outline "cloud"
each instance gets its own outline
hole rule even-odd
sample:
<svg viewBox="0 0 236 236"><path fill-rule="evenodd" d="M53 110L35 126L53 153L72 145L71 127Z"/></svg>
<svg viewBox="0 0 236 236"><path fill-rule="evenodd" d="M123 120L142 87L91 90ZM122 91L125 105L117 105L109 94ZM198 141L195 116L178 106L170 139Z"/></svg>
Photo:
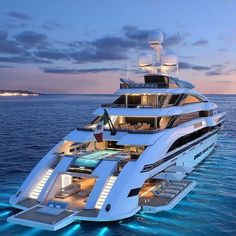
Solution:
<svg viewBox="0 0 236 236"><path fill-rule="evenodd" d="M75 74L90 73L94 73L109 72L122 71L126 71L125 69L119 68L100 68L82 69L70 69L57 67L55 68L42 68L43 72L46 73L63 74Z"/></svg>
<svg viewBox="0 0 236 236"><path fill-rule="evenodd" d="M209 70L212 68L207 66L205 66L193 65L192 64L191 69L200 71L205 70Z"/></svg>
<svg viewBox="0 0 236 236"><path fill-rule="evenodd" d="M67 52L60 51L56 50L46 50L42 51L38 51L33 54L40 58L51 59L49 60L54 60L69 59L69 56Z"/></svg>
<svg viewBox="0 0 236 236"><path fill-rule="evenodd" d="M220 65L205 66L192 64L185 62L179 62L179 69L191 69L197 71L205 71L205 75L208 76L213 76L228 75L232 72L236 71L236 69L228 69L228 71L225 67L225 65L219 64Z"/></svg>
<svg viewBox="0 0 236 236"><path fill-rule="evenodd" d="M30 64L38 63L41 64L51 64L52 62L53 61L42 59L41 59L28 55L22 55L24 56L19 55L21 56L7 57L0 57L0 62L16 63L27 64L25 63Z"/></svg>
<svg viewBox="0 0 236 236"><path fill-rule="evenodd" d="M222 73L218 71L210 71L206 72L206 75L209 76L213 76L222 75Z"/></svg>
<svg viewBox="0 0 236 236"><path fill-rule="evenodd" d="M4 30L3 30L1 31L0 32L0 54L19 54L24 53L24 50L18 42L11 40L8 39L8 31Z"/></svg>
<svg viewBox="0 0 236 236"><path fill-rule="evenodd" d="M77 63L81 63L98 62L102 62L107 60L111 61L118 60L123 60L127 58L127 54L121 51L115 51L102 48L86 48L80 51L70 53L70 58L74 59L76 62Z"/></svg>
<svg viewBox="0 0 236 236"><path fill-rule="evenodd" d="M18 12L9 12L7 15L14 18L22 20L31 20L32 18L32 17L24 13Z"/></svg>
<svg viewBox="0 0 236 236"><path fill-rule="evenodd" d="M222 64L216 64L211 66L211 70L206 72L205 75L208 76L217 76L230 75L231 73L236 71L236 68L227 68L227 64L230 64L228 63L224 64L226 65Z"/></svg>
<svg viewBox="0 0 236 236"><path fill-rule="evenodd" d="M41 25L41 28L45 29L49 31L53 30L57 28L60 28L62 26L54 21L50 21L48 22L47 22Z"/></svg>
<svg viewBox="0 0 236 236"><path fill-rule="evenodd" d="M227 80L220 80L215 82L226 84L233 83L233 81Z"/></svg>
<svg viewBox="0 0 236 236"><path fill-rule="evenodd" d="M0 40L6 40L8 36L8 32L6 30L2 30L1 32L0 30Z"/></svg>
<svg viewBox="0 0 236 236"><path fill-rule="evenodd" d="M209 76L217 76L226 75L230 75L230 72L232 71L221 70L219 69L216 69L206 72L206 75Z"/></svg>
<svg viewBox="0 0 236 236"><path fill-rule="evenodd" d="M192 43L192 46L203 46L209 44L209 41L207 40L197 40L199 41L194 41L196 42Z"/></svg>
<svg viewBox="0 0 236 236"><path fill-rule="evenodd" d="M148 40L148 34L150 31L151 30L143 29L139 29L138 26L129 25L125 25L122 29L123 36L122 34L122 36L125 41L126 39L126 48L130 47L133 48L137 47L138 48L149 49L148 43L147 38Z"/></svg>
<svg viewBox="0 0 236 236"><path fill-rule="evenodd" d="M18 42L22 43L22 45L26 48L37 47L44 46L48 44L47 40L47 36L44 34L38 33L31 31L25 31L15 36L15 38Z"/></svg>
<svg viewBox="0 0 236 236"><path fill-rule="evenodd" d="M8 23L1 26L2 29L10 30L11 29L17 29L26 27L28 24L24 23L20 23L14 22L16 23Z"/></svg>
<svg viewBox="0 0 236 236"><path fill-rule="evenodd" d="M181 69L190 69L191 68L191 64L190 64L186 62L179 62L178 66L180 70Z"/></svg>
<svg viewBox="0 0 236 236"><path fill-rule="evenodd" d="M15 41L6 39L7 35L6 32L1 32L0 38L4 38L4 42L0 48L0 53L20 54L18 57L2 57L1 60L14 61L18 61L22 56L24 60L22 63L35 63L39 61L43 63L51 63L52 61L63 60L68 60L74 63L98 63L106 61L113 61L126 60L131 53L133 53L132 49L137 48L137 36L138 38L138 47L145 49L149 48L147 41L149 29L140 29L136 26L129 26L131 25L122 27L121 35L117 36L108 35L89 41L83 40L79 40L67 43L65 42L50 41L46 34L30 31L24 31L14 36ZM175 35L166 36L166 45L172 46L178 43L183 39ZM45 23L44 28L49 30L52 27L60 27L60 25L53 21ZM183 63L180 67L187 67ZM31 58L33 62L29 62Z"/></svg>
<svg viewBox="0 0 236 236"><path fill-rule="evenodd" d="M218 51L221 52L227 52L228 50L224 48L219 48Z"/></svg>
<svg viewBox="0 0 236 236"><path fill-rule="evenodd" d="M107 49L105 48L114 49L121 49L128 48L128 46L129 42L125 39L121 37L107 36L103 37L102 37L94 41L90 42L90 44L98 48L100 48ZM133 45L134 44L129 45L132 47Z"/></svg>
<svg viewBox="0 0 236 236"><path fill-rule="evenodd" d="M122 28L122 31L124 35L127 39L132 40L131 42L135 48L137 46L140 48L149 48L148 43L148 35L150 31L149 29L139 29L137 26L127 25ZM183 40L186 35L187 34L183 34L183 36L181 36L176 34L172 35L168 35L164 33L164 46L167 47L171 47L179 44L184 41Z"/></svg>
<svg viewBox="0 0 236 236"><path fill-rule="evenodd" d="M150 30L144 29L139 29L138 26L130 25L125 25L122 29L122 31L125 37L129 39L136 40L147 40L148 34Z"/></svg>
<svg viewBox="0 0 236 236"><path fill-rule="evenodd" d="M9 68L14 68L14 66L2 65L0 65L0 69Z"/></svg>
<svg viewBox="0 0 236 236"><path fill-rule="evenodd" d="M183 38L176 34L177 35L168 36L165 38L164 43L163 45L167 47L175 46L176 45L180 44L183 40Z"/></svg>
<svg viewBox="0 0 236 236"><path fill-rule="evenodd" d="M19 54L24 52L24 49L16 42L11 40L7 40L5 37L5 39L0 37L0 54Z"/></svg>
<svg viewBox="0 0 236 236"><path fill-rule="evenodd" d="M212 68L213 67L198 65L196 65L185 62L181 62L180 60L179 65L179 69L190 69L198 71L211 70Z"/></svg>

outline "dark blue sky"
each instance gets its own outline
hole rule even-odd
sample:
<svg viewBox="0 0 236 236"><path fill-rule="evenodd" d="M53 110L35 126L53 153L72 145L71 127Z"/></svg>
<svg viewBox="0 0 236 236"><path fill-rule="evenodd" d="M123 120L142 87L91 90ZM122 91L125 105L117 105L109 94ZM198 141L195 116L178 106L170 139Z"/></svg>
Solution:
<svg viewBox="0 0 236 236"><path fill-rule="evenodd" d="M142 74L136 72L136 58L141 52L149 50L146 41L148 30L159 28L163 30L165 37L165 43L166 51L171 51L177 53L180 63L180 77L196 84L198 89L205 93L236 93L236 16L235 12L236 6L236 0L200 0L196 1L182 0L122 0L116 1L102 0L98 1L60 0L42 0L38 1L26 0L1 0L0 8L0 88L11 89L27 89L40 92L67 93L110 93L118 87L119 78L126 76L127 57L130 65L130 79L142 80Z"/></svg>

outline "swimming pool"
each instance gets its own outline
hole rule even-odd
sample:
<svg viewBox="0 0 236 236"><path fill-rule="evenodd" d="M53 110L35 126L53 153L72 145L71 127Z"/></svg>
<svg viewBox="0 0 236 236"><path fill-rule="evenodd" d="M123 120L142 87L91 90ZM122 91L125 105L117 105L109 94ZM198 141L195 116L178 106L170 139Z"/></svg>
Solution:
<svg viewBox="0 0 236 236"><path fill-rule="evenodd" d="M106 157L108 157L115 154L119 153L121 151L115 150L100 150L102 151L97 151L90 153L82 155L75 160L72 165L73 166L79 167L83 167L94 168L98 164L100 160Z"/></svg>

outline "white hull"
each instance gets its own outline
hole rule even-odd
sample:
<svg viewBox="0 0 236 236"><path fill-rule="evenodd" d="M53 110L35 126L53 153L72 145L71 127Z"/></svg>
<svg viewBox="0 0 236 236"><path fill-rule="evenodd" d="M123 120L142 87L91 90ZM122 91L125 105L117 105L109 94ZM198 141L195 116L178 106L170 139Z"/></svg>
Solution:
<svg viewBox="0 0 236 236"><path fill-rule="evenodd" d="M9 201L12 206L24 211L8 218L9 222L55 231L75 221L91 221L104 222L120 220L131 217L140 211L154 213L171 209L195 187L197 183L184 178L202 161L209 155L216 145L217 137L217 132L224 122L225 113L216 113L217 105L208 101L205 96L193 90L194 86L190 83L162 73L162 65L158 66L154 64L153 68L155 72L144 76L144 83L137 83L131 80L121 80L120 89L115 93L121 95L111 104L104 104L93 113L96 117L91 123L84 127L73 130L48 152L30 173L18 191ZM150 68L150 64L142 64L143 68ZM162 43L162 40L153 44L157 49L157 44ZM95 134L100 130L100 138Z"/></svg>

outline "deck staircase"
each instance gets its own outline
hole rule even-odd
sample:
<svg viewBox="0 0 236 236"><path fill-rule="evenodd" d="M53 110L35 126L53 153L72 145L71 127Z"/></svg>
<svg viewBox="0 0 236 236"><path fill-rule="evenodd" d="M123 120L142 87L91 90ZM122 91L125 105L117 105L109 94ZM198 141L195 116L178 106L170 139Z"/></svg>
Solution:
<svg viewBox="0 0 236 236"><path fill-rule="evenodd" d="M53 169L48 169L48 170L41 180L32 192L31 191L30 198L34 199L38 199L39 195L41 192L47 181L51 175L53 171Z"/></svg>
<svg viewBox="0 0 236 236"><path fill-rule="evenodd" d="M117 178L116 176L111 176L108 180L103 189L96 203L95 208L97 209L101 209L108 195L112 188L112 187L114 184Z"/></svg>

